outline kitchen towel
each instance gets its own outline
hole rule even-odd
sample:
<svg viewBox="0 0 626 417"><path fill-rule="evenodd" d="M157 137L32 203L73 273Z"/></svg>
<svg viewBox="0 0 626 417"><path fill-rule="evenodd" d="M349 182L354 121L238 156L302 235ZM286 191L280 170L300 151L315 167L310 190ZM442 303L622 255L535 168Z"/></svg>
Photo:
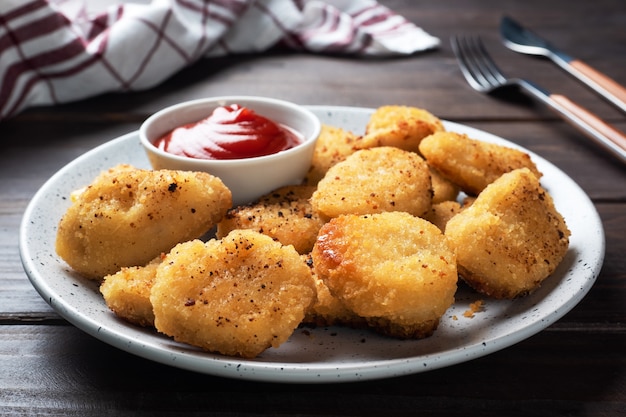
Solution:
<svg viewBox="0 0 626 417"><path fill-rule="evenodd" d="M440 41L400 15L373 0L155 0L149 3L121 2L92 14L84 0L1 0L0 5L0 120L13 116L28 107L70 102L112 91L122 92L143 90L157 85L178 71L200 59L239 53L259 53L278 44L302 51L360 56L389 56L408 55L438 47Z"/></svg>

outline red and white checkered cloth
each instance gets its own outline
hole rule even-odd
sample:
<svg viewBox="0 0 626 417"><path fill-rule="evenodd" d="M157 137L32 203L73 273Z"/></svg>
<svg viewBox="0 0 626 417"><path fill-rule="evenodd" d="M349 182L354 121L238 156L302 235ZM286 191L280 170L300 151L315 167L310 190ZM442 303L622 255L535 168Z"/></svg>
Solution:
<svg viewBox="0 0 626 417"><path fill-rule="evenodd" d="M150 4L123 2L92 15L82 0L0 0L0 120L15 115L27 107L68 102L112 91L135 91L152 87L199 59L227 54L261 52L281 42L293 48L312 52L378 56L408 54L438 47L440 41L396 13L372 0L153 0Z"/></svg>

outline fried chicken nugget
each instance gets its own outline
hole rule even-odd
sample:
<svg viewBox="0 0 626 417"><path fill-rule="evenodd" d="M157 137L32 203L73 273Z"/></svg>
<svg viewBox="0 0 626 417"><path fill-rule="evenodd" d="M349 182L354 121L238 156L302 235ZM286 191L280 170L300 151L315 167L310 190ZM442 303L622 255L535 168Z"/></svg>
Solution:
<svg viewBox="0 0 626 417"><path fill-rule="evenodd" d="M470 138L466 135L453 132L437 132L424 139L420 144L419 148L421 153L430 165L446 178L460 186L461 190L469 194L476 195L492 182L503 174L519 168L528 168L539 178L541 174L528 154L522 151L497 144L485 142Z"/></svg>
<svg viewBox="0 0 626 417"><path fill-rule="evenodd" d="M419 152L419 145L422 139L435 132L444 131L444 127L441 120L426 110L414 107L393 105L378 107L371 116L366 128L365 134L362 141L361 147L366 148L382 146L391 146L410 151Z"/></svg>
<svg viewBox="0 0 626 417"><path fill-rule="evenodd" d="M316 300L307 312L302 323L318 326L326 326L341 325L353 328L363 328L367 326L365 319L357 315L351 310L338 298L333 295L325 283L315 272L311 255L309 254L303 256L305 262L310 268L315 283L317 296Z"/></svg>
<svg viewBox="0 0 626 417"><path fill-rule="evenodd" d="M461 211L463 208L459 202L455 201L444 201L432 205L431 210L421 217L429 221L439 228L443 232L448 221Z"/></svg>
<svg viewBox="0 0 626 417"><path fill-rule="evenodd" d="M326 175L319 183L311 198L313 210L331 219L343 214L365 214L389 211L405 211L417 216L421 215L428 211L431 205L433 193L429 169L425 161L415 153L392 147L378 147L358 151L329 169Z"/></svg>
<svg viewBox="0 0 626 417"><path fill-rule="evenodd" d="M384 334L400 338L423 338L432 334L446 310L452 305L457 287L457 272L455 255L442 232L432 223L404 212L386 212L372 215L345 215L333 219L322 227L317 241L311 254L316 272L334 295L359 316L364 317L373 329Z"/></svg>
<svg viewBox="0 0 626 417"><path fill-rule="evenodd" d="M535 175L528 169L522 168L503 175L484 190L471 205L448 221L444 232L456 251L460 276L472 287L483 294L496 298L510 299L531 293L552 273L563 259L568 249L570 232L561 214L556 210L552 198L541 186Z"/></svg>
<svg viewBox="0 0 626 417"><path fill-rule="evenodd" d="M447 201L455 201L459 194L460 187L456 184L444 177L442 175L429 165L429 169L431 176L431 180L432 184L433 192L432 204L435 204Z"/></svg>
<svg viewBox="0 0 626 417"><path fill-rule="evenodd" d="M139 169L126 165L120 165L102 173L89 185L72 196L73 203L61 219L58 228L56 243L57 254L73 269L87 278L100 280L106 275L117 272L121 267L145 265L163 252L168 252L176 243L199 237L213 227L232 205L231 192L220 179L206 173L162 170L156 171Z"/></svg>
<svg viewBox="0 0 626 417"><path fill-rule="evenodd" d="M322 124L321 131L315 146L310 169L307 174L305 179L305 183L311 185L316 185L326 173L330 167L343 160L358 149L357 145L361 138L353 133L344 129L326 124Z"/></svg>
<svg viewBox="0 0 626 417"><path fill-rule="evenodd" d="M150 300L153 306L156 329L180 342L200 347L207 351L253 359L269 347L277 347L287 340L303 319L306 312L314 301L316 292L310 270L292 246L284 246L267 236L251 230L235 230L221 240L213 239L205 243L199 240L182 243L172 249L157 270L156 280L151 292Z"/></svg>
<svg viewBox="0 0 626 417"><path fill-rule="evenodd" d="M154 327L154 316L150 297L151 289L156 278L156 271L161 262L161 256L144 266L123 267L117 273L106 276L100 286L100 291L108 307L119 317L131 323L145 327Z"/></svg>
<svg viewBox="0 0 626 417"><path fill-rule="evenodd" d="M257 202L247 205L240 206L230 209L222 220L218 223L216 237L221 238L225 236L234 229L252 229L276 239L285 245L293 245L296 250L302 254L310 252L316 239L319 229L324 222L317 213L313 211L309 200L316 186L298 185L282 187L260 198Z"/></svg>

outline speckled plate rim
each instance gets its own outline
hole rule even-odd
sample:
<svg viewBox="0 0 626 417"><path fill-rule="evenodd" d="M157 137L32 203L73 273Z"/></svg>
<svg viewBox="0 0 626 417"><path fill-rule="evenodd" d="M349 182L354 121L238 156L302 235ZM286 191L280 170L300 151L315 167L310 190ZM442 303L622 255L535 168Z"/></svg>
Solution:
<svg viewBox="0 0 626 417"><path fill-rule="evenodd" d="M462 285L458 291L455 304L447 311L434 335L427 339L415 341L401 341L380 336L366 330L356 330L338 327L303 328L296 330L289 340L277 349L269 349L256 359L246 360L207 353L186 345L179 344L153 330L140 328L119 320L107 309L95 283L83 279L69 269L53 250L58 221L69 205L69 193L79 187L86 185L101 171L119 163L130 163L140 167L149 167L136 131L108 142L82 155L62 168L45 183L31 200L24 214L20 230L20 254L24 268L33 286L52 308L76 327L113 346L141 357L168 365L211 375L257 381L285 383L324 383L379 379L417 373L462 363L503 349L538 333L565 315L587 294L598 276L604 259L605 239L601 220L591 200L571 178L545 159L506 140L483 131L456 123L443 122L448 130L465 133L474 138L518 148L528 151L543 174L542 184L550 193L572 232L568 254L555 273L533 294L520 300L500 301L485 299ZM361 133L373 109L330 106L309 106L323 123ZM480 299L485 302L484 310L469 318L464 315L471 303Z"/></svg>

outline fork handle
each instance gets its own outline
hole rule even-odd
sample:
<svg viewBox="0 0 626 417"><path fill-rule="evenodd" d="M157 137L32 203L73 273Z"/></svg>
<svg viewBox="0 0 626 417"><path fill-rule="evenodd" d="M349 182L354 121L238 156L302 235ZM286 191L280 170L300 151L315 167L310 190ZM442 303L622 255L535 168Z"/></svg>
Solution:
<svg viewBox="0 0 626 417"><path fill-rule="evenodd" d="M526 89L540 98L566 120L592 140L614 156L624 164L626 164L626 135L612 126L608 124L588 110L575 103L563 95L555 94L544 94L538 90L531 87Z"/></svg>
<svg viewBox="0 0 626 417"><path fill-rule="evenodd" d="M626 152L626 135L612 126L608 124L586 109L578 105L563 95L555 94L551 94L550 98L558 103L567 109L591 127L604 135L613 143L621 149Z"/></svg>

